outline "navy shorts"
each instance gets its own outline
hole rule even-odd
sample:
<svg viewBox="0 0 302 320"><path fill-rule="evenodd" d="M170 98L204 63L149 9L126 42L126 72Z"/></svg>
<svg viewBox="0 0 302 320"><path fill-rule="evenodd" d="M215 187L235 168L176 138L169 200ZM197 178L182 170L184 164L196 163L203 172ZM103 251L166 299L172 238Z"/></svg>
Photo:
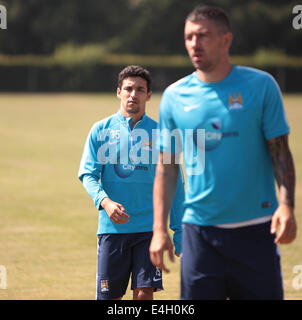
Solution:
<svg viewBox="0 0 302 320"><path fill-rule="evenodd" d="M246 299L251 300L283 300L283 288L280 261L280 256L278 248L274 242L275 236L270 233L270 222L261 224L231 229L226 229L209 226L199 226L187 223L183 224L182 241L181 278L181 299L186 300L218 300L227 299L242 300Z"/></svg>
<svg viewBox="0 0 302 320"><path fill-rule="evenodd" d="M141 233L121 234L105 234L98 236L98 246L96 300L104 300L115 299L123 296L127 290L130 274L132 278L131 289L140 288L154 288L154 291L163 289L162 284L162 274L160 270L153 265L150 259L149 248L152 237L152 232L145 232Z"/></svg>

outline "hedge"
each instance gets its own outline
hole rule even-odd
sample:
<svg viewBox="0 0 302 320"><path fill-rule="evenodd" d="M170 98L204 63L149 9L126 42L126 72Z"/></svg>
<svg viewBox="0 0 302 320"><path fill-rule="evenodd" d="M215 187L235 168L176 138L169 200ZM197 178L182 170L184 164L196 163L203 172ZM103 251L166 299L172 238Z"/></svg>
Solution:
<svg viewBox="0 0 302 320"><path fill-rule="evenodd" d="M116 87L117 75L124 66L132 64L138 64L146 67L151 71L153 79L153 91L161 91L171 83L188 74L194 71L190 61L187 56L149 56L123 55L98 53L95 49L89 51L86 47L86 51L72 51L50 56L10 56L0 55L0 92L7 92L112 92ZM302 58L298 57L286 57L281 54L270 55L265 52L259 52L253 56L235 56L231 58L232 63L251 66L267 71L275 77L279 84L283 92L300 92L302 89L301 83L302 67Z"/></svg>

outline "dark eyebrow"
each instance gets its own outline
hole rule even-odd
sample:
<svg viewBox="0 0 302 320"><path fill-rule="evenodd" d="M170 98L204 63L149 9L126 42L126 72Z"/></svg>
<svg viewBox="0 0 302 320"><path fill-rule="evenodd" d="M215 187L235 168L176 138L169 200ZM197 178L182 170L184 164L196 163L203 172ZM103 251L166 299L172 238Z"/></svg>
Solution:
<svg viewBox="0 0 302 320"><path fill-rule="evenodd" d="M127 85L123 88L126 89L132 88L143 89L148 89L146 87L142 86L135 86L131 85Z"/></svg>
<svg viewBox="0 0 302 320"><path fill-rule="evenodd" d="M137 86L127 85L129 86L125 86L121 89L124 90L128 91L131 90L129 91L136 90L137 90L141 92L146 92L144 91L148 92L148 89L146 87L142 86Z"/></svg>
<svg viewBox="0 0 302 320"><path fill-rule="evenodd" d="M199 30L188 32L189 33L184 33L185 36L195 35L193 34L201 35L210 34L211 32L211 30L207 29L197 29Z"/></svg>
<svg viewBox="0 0 302 320"><path fill-rule="evenodd" d="M184 33L185 37L188 36L197 34L195 35L204 35L209 34L212 32L209 30L196 30L198 31L193 31L188 33Z"/></svg>

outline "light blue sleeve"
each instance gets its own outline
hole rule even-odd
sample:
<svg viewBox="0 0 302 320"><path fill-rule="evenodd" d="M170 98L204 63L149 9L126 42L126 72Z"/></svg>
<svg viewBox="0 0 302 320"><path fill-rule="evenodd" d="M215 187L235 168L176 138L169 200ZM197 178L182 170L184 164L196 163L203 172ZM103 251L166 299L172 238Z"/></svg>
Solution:
<svg viewBox="0 0 302 320"><path fill-rule="evenodd" d="M178 183L172 206L170 213L170 226L169 224L170 229L174 231L173 240L173 241L175 248L175 253L181 253L182 221L183 216L184 212L184 199L185 195L184 188L184 179L181 167L179 167Z"/></svg>
<svg viewBox="0 0 302 320"><path fill-rule="evenodd" d="M98 128L95 124L90 131L86 140L83 151L79 169L78 173L78 177L83 184L84 187L93 200L95 205L98 210L100 209L100 204L103 199L108 196L103 188L101 178L101 173L103 169L103 166L98 159L97 155L100 144L97 139L98 132Z"/></svg>
<svg viewBox="0 0 302 320"><path fill-rule="evenodd" d="M93 200L95 205L98 210L100 210L100 204L103 199L108 196L102 187L102 186L98 177L90 174L85 174L82 178L82 182L84 187Z"/></svg>
<svg viewBox="0 0 302 320"><path fill-rule="evenodd" d="M268 75L264 84L266 85L266 90L264 100L262 120L262 126L265 138L269 140L276 137L288 134L290 130L287 118L285 112L282 99L282 95L279 86L275 80L272 76Z"/></svg>
<svg viewBox="0 0 302 320"><path fill-rule="evenodd" d="M176 126L173 117L173 110L176 106L176 103L174 95L168 88L163 94L160 105L159 118L159 123L158 127L160 131L159 137L157 140L156 149L162 152L174 153L173 154L182 152L182 136L181 131Z"/></svg>

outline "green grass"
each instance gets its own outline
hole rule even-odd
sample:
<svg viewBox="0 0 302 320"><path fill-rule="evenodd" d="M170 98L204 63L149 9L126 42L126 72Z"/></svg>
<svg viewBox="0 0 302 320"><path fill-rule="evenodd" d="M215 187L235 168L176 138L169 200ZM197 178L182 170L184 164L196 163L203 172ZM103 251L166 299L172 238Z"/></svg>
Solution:
<svg viewBox="0 0 302 320"><path fill-rule="evenodd" d="M0 144L1 148L0 165L0 264L5 266L7 271L7 290L0 289L0 299L95 299L96 244L97 212L90 198L77 178L77 172L85 139L92 124L96 121L110 115L119 108L119 100L112 94L93 94L89 95L75 94L32 95L28 94L1 94L0 99ZM302 204L302 189L300 183L302 172L302 128L300 124L302 117L302 95L289 95L284 98L291 129L290 143L296 165L297 181L297 205L296 214L299 225L301 225L300 209ZM302 244L298 233L297 241L287 246L281 246L285 294L287 299L302 299L302 289L297 291L291 286L294 276L292 270L295 265L302 265ZM155 299L179 299L179 258L172 264L165 258L171 270L170 274L164 274L164 291L155 294ZM147 113L156 120L160 96L155 94L147 106ZM132 293L129 289L124 299L132 299Z"/></svg>

